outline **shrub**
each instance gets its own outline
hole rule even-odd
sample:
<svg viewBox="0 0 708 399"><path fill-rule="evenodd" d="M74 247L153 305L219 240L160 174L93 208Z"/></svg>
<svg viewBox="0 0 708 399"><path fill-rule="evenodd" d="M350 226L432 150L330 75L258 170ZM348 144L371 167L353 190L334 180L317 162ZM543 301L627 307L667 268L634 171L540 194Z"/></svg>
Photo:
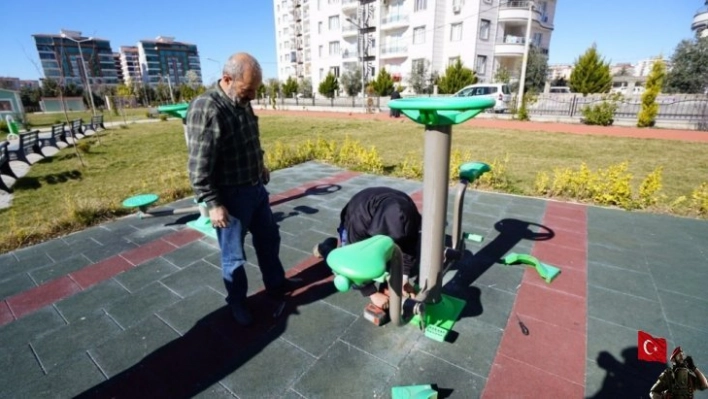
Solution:
<svg viewBox="0 0 708 399"><path fill-rule="evenodd" d="M609 126L613 124L614 120L614 115L618 107L618 102L622 101L623 97L619 92L611 95L604 96L599 104L584 106L581 111L584 118L581 120L583 124L592 125Z"/></svg>

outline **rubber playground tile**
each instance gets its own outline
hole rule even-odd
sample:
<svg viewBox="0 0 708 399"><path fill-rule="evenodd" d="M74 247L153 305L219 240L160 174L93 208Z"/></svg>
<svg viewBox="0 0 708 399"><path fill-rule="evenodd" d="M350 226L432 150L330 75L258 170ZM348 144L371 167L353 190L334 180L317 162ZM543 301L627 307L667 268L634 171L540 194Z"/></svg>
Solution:
<svg viewBox="0 0 708 399"><path fill-rule="evenodd" d="M6 299L9 306L16 318L21 318L59 300L71 296L82 289L78 284L68 277L61 277L45 284L20 293L16 295Z"/></svg>
<svg viewBox="0 0 708 399"><path fill-rule="evenodd" d="M474 375L486 377L489 373L491 366L500 344L503 332L501 328L479 321L473 318L463 318L456 323L446 342L442 343L435 341L423 336L416 340L413 355L418 355L417 351L421 351L452 364ZM404 368L408 359L399 365L399 369Z"/></svg>
<svg viewBox="0 0 708 399"><path fill-rule="evenodd" d="M524 363L504 355L498 355L488 378L487 383L481 397L486 399L503 398L537 398L540 391L550 398L576 398L583 397L584 391L584 386L555 375L538 367ZM524 384L506 384L502 381L524 381Z"/></svg>
<svg viewBox="0 0 708 399"><path fill-rule="evenodd" d="M389 364L398 367L403 359L407 357L416 344L421 339L426 339L423 332L416 326L408 324L397 326L390 322L378 327L363 317L358 317L348 328L346 332L340 339L344 342L353 346L384 361Z"/></svg>
<svg viewBox="0 0 708 399"><path fill-rule="evenodd" d="M226 388L219 383L213 385L194 395L192 399L232 399L236 396ZM299 394L294 393L294 399L303 399ZM288 398L287 394L286 396L282 398Z"/></svg>
<svg viewBox="0 0 708 399"><path fill-rule="evenodd" d="M123 258L118 256L116 256L91 265L71 273L68 276L74 281L83 289L85 289L101 282L127 270L131 270L134 266Z"/></svg>
<svg viewBox="0 0 708 399"><path fill-rule="evenodd" d="M287 328L282 335L284 339L316 358L324 354L331 344L339 338L350 328L357 317L323 302L318 301L297 307L296 311L291 313L287 317Z"/></svg>
<svg viewBox="0 0 708 399"><path fill-rule="evenodd" d="M109 339L94 348L88 349L91 356L102 370L111 378L140 362L145 357L157 349L173 340L178 339L180 335L157 317L151 317L130 328L116 334Z"/></svg>
<svg viewBox="0 0 708 399"><path fill-rule="evenodd" d="M295 346L279 339L272 342L221 381L227 388L235 393L239 398L252 399L279 397L284 394L297 379L301 375L317 360ZM268 383L257 383L256 381L267 382Z"/></svg>
<svg viewBox="0 0 708 399"><path fill-rule="evenodd" d="M133 265L138 265L155 258L175 250L177 247L161 239L157 239L132 250L130 250L120 254L121 257L125 259Z"/></svg>
<svg viewBox="0 0 708 399"><path fill-rule="evenodd" d="M641 253L644 249L642 244L642 240L638 238L639 234L635 231L626 233L620 231L612 230L612 228L598 228L592 218L589 218L588 229L588 239L589 245L593 246L604 247L616 251L627 251L631 253Z"/></svg>
<svg viewBox="0 0 708 399"><path fill-rule="evenodd" d="M598 245L590 241L588 247L588 268L592 267L592 265L597 264L619 268L631 271L642 272L648 272L647 263L645 259L645 254L640 250L634 250Z"/></svg>
<svg viewBox="0 0 708 399"><path fill-rule="evenodd" d="M115 302L106 307L106 312L123 328L128 328L151 316L156 312L169 306L178 301L180 297L164 285L157 283L153 283L125 298Z"/></svg>
<svg viewBox="0 0 708 399"><path fill-rule="evenodd" d="M85 355L85 351L98 345L110 339L122 330L111 318L104 314L100 314L81 319L60 328L31 342L37 356L47 372L64 365L73 355Z"/></svg>
<svg viewBox="0 0 708 399"><path fill-rule="evenodd" d="M654 301L658 301L654 279L649 273L632 271L600 264L591 263L588 269L588 284L632 295Z"/></svg>
<svg viewBox="0 0 708 399"><path fill-rule="evenodd" d="M6 301L2 300L1 302L0 300L0 326L2 326L10 323L15 320L15 318L10 309L9 306Z"/></svg>
<svg viewBox="0 0 708 399"><path fill-rule="evenodd" d="M171 252L162 255L162 257L174 265L180 268L184 268L205 257L219 252L219 250L210 245L200 241L193 241Z"/></svg>
<svg viewBox="0 0 708 399"><path fill-rule="evenodd" d="M388 382L398 369L377 358L341 341L337 341L323 356L319 358L311 368L304 373L298 382L292 388L305 397L310 398L363 397L384 397L390 393L390 387Z"/></svg>
<svg viewBox="0 0 708 399"><path fill-rule="evenodd" d="M675 346L681 346L687 355L691 356L700 364L705 365L705 359L708 359L708 344L705 339L707 329L705 325L700 329L697 329L675 323L669 322L669 327L672 333L674 339L668 342L668 351L672 351Z"/></svg>
<svg viewBox="0 0 708 399"><path fill-rule="evenodd" d="M79 254L74 256L66 258L50 265L30 271L29 274L36 283L40 285L47 282L70 273L81 269L92 263L89 259Z"/></svg>
<svg viewBox="0 0 708 399"><path fill-rule="evenodd" d="M185 228L174 233L161 238L165 241L169 242L177 247L181 247L194 241L198 240L203 237L203 234L193 229Z"/></svg>
<svg viewBox="0 0 708 399"><path fill-rule="evenodd" d="M43 377L44 373L33 352L31 347L27 344L19 346L3 348L0 358L0 374L0 397L7 398L16 397L12 391L20 389L25 386L30 385L36 380Z"/></svg>
<svg viewBox="0 0 708 399"><path fill-rule="evenodd" d="M666 314L667 321L685 326L691 328L702 330L708 332L708 304L708 300L705 300L673 292L669 292L659 288L658 293L663 309Z"/></svg>
<svg viewBox="0 0 708 399"><path fill-rule="evenodd" d="M209 286L218 291L223 291L224 287L221 269L214 266L202 260L200 260L176 272L162 278L159 282L170 290L180 296L185 297L190 295L197 291L202 286Z"/></svg>
<svg viewBox="0 0 708 399"><path fill-rule="evenodd" d="M54 304L56 308L70 324L82 318L103 313L103 309L112 303L127 297L130 293L122 286L114 280L109 279L88 289L75 294L59 301Z"/></svg>
<svg viewBox="0 0 708 399"><path fill-rule="evenodd" d="M432 385L441 397L452 399L458 398L463 399L478 397L485 386L485 377L463 370L448 363L447 359L435 356L425 352L414 350L401 364L396 373L388 382L388 393L390 396L391 388L404 386L427 385Z"/></svg>
<svg viewBox="0 0 708 399"><path fill-rule="evenodd" d="M536 366L554 375L571 381L580 385L584 385L586 340L585 331L570 330L556 325L545 322L519 312L518 314L509 318L509 322L500 343L498 354L507 356L526 364ZM524 335L518 323L519 318L529 330L529 335Z"/></svg>
<svg viewBox="0 0 708 399"><path fill-rule="evenodd" d="M0 299L4 299L23 292L32 288L36 286L35 282L30 277L27 273L22 273L6 279L1 281L0 282Z"/></svg>
<svg viewBox="0 0 708 399"><path fill-rule="evenodd" d="M50 371L45 377L35 381L30 385L26 385L24 389L18 393L17 397L34 398L54 398L58 397L65 398L72 397L93 386L104 380L103 375L87 355L83 353L67 359L66 363L60 367ZM71 384L66 382L71 380Z"/></svg>
<svg viewBox="0 0 708 399"><path fill-rule="evenodd" d="M38 254L44 254L53 260L57 261L77 253L81 251L99 246L99 244L93 241L89 242L87 246L69 246L64 241L59 239L60 240L52 240L37 244L30 247L21 249L14 251L14 256L21 262L33 268L37 266L43 266L36 261ZM0 259L0 264L4 264L3 263ZM38 258L43 260L43 257Z"/></svg>
<svg viewBox="0 0 708 399"><path fill-rule="evenodd" d="M53 307L45 307L23 318L17 320L11 323L0 327L0 342L2 342L4 347L17 347L27 345L32 340L52 332L66 325L65 320L57 313Z"/></svg>
<svg viewBox="0 0 708 399"><path fill-rule="evenodd" d="M117 238L117 239L101 246L90 249L82 252L82 255L88 258L92 262L98 262L118 255L121 253L138 248L138 245L122 238Z"/></svg>
<svg viewBox="0 0 708 399"><path fill-rule="evenodd" d="M514 309L520 317L527 315L544 322L576 332L584 332L586 327L585 311L586 307L585 298L578 296L552 290L542 286L522 284L518 292Z"/></svg>
<svg viewBox="0 0 708 399"><path fill-rule="evenodd" d="M662 312L660 302L649 300L624 293L599 287L597 286L589 285L587 305L588 309L587 315L598 319L603 320L633 329L647 331L658 331L666 336L666 323Z"/></svg>
<svg viewBox="0 0 708 399"><path fill-rule="evenodd" d="M117 281L129 291L134 292L162 278L180 270L180 269L163 258L155 258L114 277Z"/></svg>
<svg viewBox="0 0 708 399"><path fill-rule="evenodd" d="M544 289L548 289L585 298L587 297L588 273L583 270L572 268L562 268L560 274L553 279L550 283L543 279L535 269L530 266L525 266L526 269L523 276L523 283L536 285Z"/></svg>
<svg viewBox="0 0 708 399"><path fill-rule="evenodd" d="M29 255L21 261L14 261L13 258L5 258L10 260L6 263L0 263L0 279L5 279L13 276L19 273L26 272L33 269L52 264L54 261L44 252Z"/></svg>
<svg viewBox="0 0 708 399"><path fill-rule="evenodd" d="M157 316L173 329L180 334L185 334L205 317L221 308L227 306L223 295L207 287L202 287L191 295L182 299L170 306L157 312Z"/></svg>
<svg viewBox="0 0 708 399"><path fill-rule="evenodd" d="M627 364L637 363L635 347L634 352L635 358L621 360L617 359L606 353L601 356L599 362L587 360L586 393L585 397L589 399L595 399L629 397L645 397L658 376L665 368L663 364L644 362L641 374Z"/></svg>
<svg viewBox="0 0 708 399"><path fill-rule="evenodd" d="M531 254L543 263L563 269L570 268L583 271L587 270L587 254L585 249L563 247L555 245L547 241L540 241L535 243Z"/></svg>

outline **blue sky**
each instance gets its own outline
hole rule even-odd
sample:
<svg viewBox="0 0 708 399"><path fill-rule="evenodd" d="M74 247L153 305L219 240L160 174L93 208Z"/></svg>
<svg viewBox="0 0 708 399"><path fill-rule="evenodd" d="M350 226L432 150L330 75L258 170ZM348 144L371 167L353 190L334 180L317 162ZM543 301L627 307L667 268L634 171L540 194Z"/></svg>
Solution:
<svg viewBox="0 0 708 399"><path fill-rule="evenodd" d="M58 34L60 29L80 30L85 35L109 39L115 52L122 45L134 45L138 40L162 35L197 44L200 53L204 80L208 82L217 76L222 62L233 52L248 51L261 61L266 78L276 76L276 61L273 4L272 0L207 0L197 1L175 0L127 0L115 1L93 0L5 0L0 21L0 76L11 76L26 79L36 79L42 76L33 63L38 60L32 34L39 33ZM556 17L550 52L550 64L571 63L594 41L603 56L613 62L633 62L660 54L670 57L680 40L693 37L690 27L695 11L705 4L703 0L558 0Z"/></svg>

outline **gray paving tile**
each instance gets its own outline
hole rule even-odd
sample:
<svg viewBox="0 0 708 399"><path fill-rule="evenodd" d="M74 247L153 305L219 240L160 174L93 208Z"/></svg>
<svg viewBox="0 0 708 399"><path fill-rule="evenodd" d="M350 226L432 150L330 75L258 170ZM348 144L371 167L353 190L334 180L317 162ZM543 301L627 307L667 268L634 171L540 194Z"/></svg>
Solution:
<svg viewBox="0 0 708 399"><path fill-rule="evenodd" d="M107 313L124 329L134 325L151 316L156 312L169 306L178 301L180 297L168 288L161 284L157 283L153 283L125 298L115 302L106 308Z"/></svg>
<svg viewBox="0 0 708 399"><path fill-rule="evenodd" d="M18 273L29 271L33 269L45 266L54 263L52 259L48 257L46 253L42 252L37 252L26 256L19 262L13 262L0 268L0 279L4 279L12 276Z"/></svg>
<svg viewBox="0 0 708 399"><path fill-rule="evenodd" d="M0 375L0 397L6 398L16 397L17 391L22 390L26 386L31 384L36 380L44 377L44 373L31 348L28 344L15 347L3 347L0 351L0 367L3 371Z"/></svg>
<svg viewBox="0 0 708 399"><path fill-rule="evenodd" d="M195 399L233 399L234 395L228 389L221 385L221 383L217 383L209 387L203 391L192 397Z"/></svg>
<svg viewBox="0 0 708 399"><path fill-rule="evenodd" d="M138 247L138 245L122 238L118 238L101 246L84 251L83 255L93 262L96 263L109 258Z"/></svg>
<svg viewBox="0 0 708 399"><path fill-rule="evenodd" d="M391 323L378 327L367 320L363 317L359 317L341 338L341 340L370 354L382 360L395 367L398 367L400 363L411 351L419 339L422 339L422 332L415 326L411 325L395 326Z"/></svg>
<svg viewBox="0 0 708 399"><path fill-rule="evenodd" d="M103 282L71 296L56 303L55 306L65 319L71 323L90 316L102 314L104 309L111 304L117 301L129 297L129 292L115 281L111 279Z"/></svg>
<svg viewBox="0 0 708 399"><path fill-rule="evenodd" d="M293 389L309 399L337 398L343 393L353 398L376 397L384 396L391 391L386 382L396 373L395 368L372 356L343 342L338 341L309 369L293 387Z"/></svg>
<svg viewBox="0 0 708 399"><path fill-rule="evenodd" d="M363 296L359 291L354 290L350 290L346 292L336 292L323 300L325 302L340 309L344 310L354 315L359 316L363 314L363 311L366 305L369 301L368 297Z"/></svg>
<svg viewBox="0 0 708 399"><path fill-rule="evenodd" d="M235 371L222 380L223 384L240 398L250 398L257 399L269 397L279 397L284 394L295 381L301 375L311 366L315 359L304 352L282 340L275 340L269 344ZM254 381L268 382L254 384Z"/></svg>
<svg viewBox="0 0 708 399"><path fill-rule="evenodd" d="M619 268L640 272L648 272L645 254L642 250L632 249L617 247L610 247L596 244L589 237L588 250L588 264L602 264Z"/></svg>
<svg viewBox="0 0 708 399"><path fill-rule="evenodd" d="M599 363L588 359L586 367L586 384L585 391L587 399L645 397L658 376L666 366L659 363L642 362L642 366L638 371L634 365L639 362L635 359L618 359L607 353L602 354ZM634 354L636 357L636 348L631 348L626 351L628 355Z"/></svg>
<svg viewBox="0 0 708 399"><path fill-rule="evenodd" d="M708 300L708 291L705 287L705 282L706 270L702 270L706 267L702 265L680 263L674 264L658 264L652 263L648 267L658 288L659 289L685 295L689 295L699 299Z"/></svg>
<svg viewBox="0 0 708 399"><path fill-rule="evenodd" d="M218 268L204 261L200 260L181 270L165 277L160 282L182 297L188 296L204 286L210 286L218 291L223 289L223 281L221 272L221 268Z"/></svg>
<svg viewBox="0 0 708 399"><path fill-rule="evenodd" d="M307 229L302 231L295 235L291 234L283 234L281 242L286 245L293 247L299 247L309 245L311 249L317 244L323 241L329 237L336 237L337 234L334 228L329 235L325 234L321 232L310 229Z"/></svg>
<svg viewBox="0 0 708 399"><path fill-rule="evenodd" d="M280 258L284 268L287 271L306 259L311 256L311 247L309 250L293 248L289 246L285 245L281 245L280 252Z"/></svg>
<svg viewBox="0 0 708 399"><path fill-rule="evenodd" d="M659 302L645 299L615 291L601 288L593 285L588 285L588 315L601 320L605 320L631 329L642 330L648 332L652 331L659 336L668 336L668 328L664 319ZM626 311L631 308L631 312Z"/></svg>
<svg viewBox="0 0 708 399"><path fill-rule="evenodd" d="M103 381L104 377L100 371L85 353L81 353L68 359L66 363L60 367L50 371L46 377L38 380L33 384L27 387L18 397L35 398L62 398L73 397L87 389Z"/></svg>
<svg viewBox="0 0 708 399"><path fill-rule="evenodd" d="M19 261L13 252L6 252L8 253L0 254L0 270L2 270L16 265L20 262Z"/></svg>
<svg viewBox="0 0 708 399"><path fill-rule="evenodd" d="M162 278L180 270L179 268L163 258L155 258L114 277L118 282L132 292L136 291Z"/></svg>
<svg viewBox="0 0 708 399"><path fill-rule="evenodd" d="M90 260L82 255L75 255L44 267L32 271L28 274L39 284L42 284L52 280L58 277L64 276L72 272L80 269L92 263Z"/></svg>
<svg viewBox="0 0 708 399"><path fill-rule="evenodd" d="M11 323L0 327L0 341L4 347L16 347L28 344L32 339L37 339L58 329L66 325L66 323L53 307L45 307L30 314Z"/></svg>
<svg viewBox="0 0 708 399"><path fill-rule="evenodd" d="M293 390L288 390L281 399L307 399L295 391Z"/></svg>
<svg viewBox="0 0 708 399"><path fill-rule="evenodd" d="M456 293L452 296L466 301L466 305L461 314L460 318L465 318L470 317L480 322L485 323L503 329L505 327L516 296L517 295L494 288L472 286L464 293Z"/></svg>
<svg viewBox="0 0 708 399"><path fill-rule="evenodd" d="M440 358L421 351L415 350L402 363L397 372L389 382L389 387L435 384L440 397L465 399L469 398L480 397L486 382L485 378L463 370L447 362L444 358ZM390 395L391 389L386 393Z"/></svg>
<svg viewBox="0 0 708 399"><path fill-rule="evenodd" d="M659 295L663 309L666 314L666 319L670 322L682 325L688 327L701 330L708 332L708 304L708 300L704 300L659 289Z"/></svg>
<svg viewBox="0 0 708 399"><path fill-rule="evenodd" d="M196 325L199 320L220 308L226 306L224 296L207 287L202 287L194 293L175 303L171 306L158 312L156 314L170 326L181 334L185 334Z"/></svg>
<svg viewBox="0 0 708 399"><path fill-rule="evenodd" d="M92 237L96 234L100 234L101 231L106 230L98 226L96 226L72 233L63 237L62 240L70 246L73 246L74 244L86 241L92 241Z"/></svg>
<svg viewBox="0 0 708 399"><path fill-rule="evenodd" d="M332 343L343 334L357 317L330 305L318 301L302 306L298 306L296 312L288 317L286 329L282 335L282 337L308 353L316 357L321 356ZM317 340L312 338L317 336Z"/></svg>
<svg viewBox="0 0 708 399"><path fill-rule="evenodd" d="M48 254L50 258L56 261L71 255L72 251L64 241L60 240L51 240L15 251L15 256L22 262L28 262L35 256L40 253Z"/></svg>
<svg viewBox="0 0 708 399"><path fill-rule="evenodd" d="M125 239L139 245L143 245L148 243L159 239L175 232L174 230L166 228L162 226L147 226L140 229L136 229L135 231L124 236ZM135 220L130 222L135 223ZM131 225L132 228L136 226Z"/></svg>
<svg viewBox="0 0 708 399"><path fill-rule="evenodd" d="M117 240L123 239L124 236L133 232L136 230L133 226L127 225L121 226L115 226L111 229L105 228L104 226L100 226L88 229L90 232L90 236L93 240L97 241L102 245L106 245Z"/></svg>
<svg viewBox="0 0 708 399"><path fill-rule="evenodd" d="M110 378L129 368L160 347L175 339L179 339L179 334L155 316L146 319L132 327L116 334L109 340L89 350L90 354L99 366Z"/></svg>
<svg viewBox="0 0 708 399"><path fill-rule="evenodd" d="M692 356L697 363L703 365L701 369L705 368L706 359L708 359L708 344L705 339L706 333L705 328L701 329L696 329L670 322L668 323L672 333L673 339L667 343L667 351L673 351L674 346L681 346L686 354Z"/></svg>
<svg viewBox="0 0 708 399"><path fill-rule="evenodd" d="M615 267L607 266L599 263L589 262L587 276L589 285L593 285L604 288L633 295L655 301L659 300L656 290L651 274L627 270Z"/></svg>
<svg viewBox="0 0 708 399"><path fill-rule="evenodd" d="M188 266L197 261L218 251L219 250L201 241L195 241L167 254L163 255L163 258L167 259L168 261L181 268Z"/></svg>
<svg viewBox="0 0 708 399"><path fill-rule="evenodd" d="M22 273L23 274L18 274L8 278L0 281L0 298L6 298L35 287L35 284L28 274Z"/></svg>
<svg viewBox="0 0 708 399"><path fill-rule="evenodd" d="M71 356L85 351L109 339L117 333L121 331L120 327L109 317L104 314L102 315L96 315L80 319L38 339L31 342L41 363L48 372L67 361Z"/></svg>
<svg viewBox="0 0 708 399"><path fill-rule="evenodd" d="M458 367L479 376L487 377L502 337L503 329L474 319L467 318L461 320L456 323L450 335L455 337L453 342L440 343L424 337L419 339L414 347L417 351L422 351L453 364ZM405 362L399 367L405 367ZM415 352L411 356L419 355Z"/></svg>

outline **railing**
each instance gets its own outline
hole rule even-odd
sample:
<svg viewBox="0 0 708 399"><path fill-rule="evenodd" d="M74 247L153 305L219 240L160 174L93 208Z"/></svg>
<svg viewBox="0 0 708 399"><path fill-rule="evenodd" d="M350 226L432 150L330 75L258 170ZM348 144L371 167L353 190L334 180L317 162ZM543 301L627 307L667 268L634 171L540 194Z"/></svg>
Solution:
<svg viewBox="0 0 708 399"><path fill-rule="evenodd" d="M382 25L388 24L391 23L407 23L409 19L409 15L394 14L396 15L392 15L384 16L382 19Z"/></svg>
<svg viewBox="0 0 708 399"><path fill-rule="evenodd" d="M344 6L350 5L353 4L358 4L359 2L359 0L341 0L341 5Z"/></svg>
<svg viewBox="0 0 708 399"><path fill-rule="evenodd" d="M521 36L507 35L503 35L497 39L499 45L500 44L515 44L524 45L525 43L525 37Z"/></svg>
<svg viewBox="0 0 708 399"><path fill-rule="evenodd" d="M382 55L387 54L402 53L406 53L407 51L407 46L403 46L399 45L397 46L382 46L381 49L381 53Z"/></svg>
<svg viewBox="0 0 708 399"><path fill-rule="evenodd" d="M528 9L529 7L529 2L530 1L527 0L523 1L509 1L505 2L500 5L500 8L524 8Z"/></svg>
<svg viewBox="0 0 708 399"><path fill-rule="evenodd" d="M358 28L355 26L350 25L348 26L343 26L342 28L342 32L345 33L345 32L358 31Z"/></svg>
<svg viewBox="0 0 708 399"><path fill-rule="evenodd" d="M358 52L357 50L344 50L342 53L342 58L357 58L359 57Z"/></svg>

